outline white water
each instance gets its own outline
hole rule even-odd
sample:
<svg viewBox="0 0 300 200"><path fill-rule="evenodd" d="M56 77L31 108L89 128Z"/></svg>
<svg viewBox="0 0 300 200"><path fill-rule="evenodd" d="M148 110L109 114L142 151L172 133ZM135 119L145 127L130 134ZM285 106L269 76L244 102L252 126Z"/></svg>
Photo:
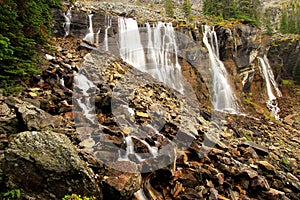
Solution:
<svg viewBox="0 0 300 200"><path fill-rule="evenodd" d="M274 90L275 90L278 97L281 97L282 95L281 91L279 89L274 77L274 75L271 68L268 60L265 54L263 58L259 57L257 57L260 63L264 77L265 77L267 93L268 95L268 100L266 103L266 104L270 111L274 114L275 118L275 119L279 120L280 118L279 114L280 110L280 109L277 102L276 97L273 92L272 87L273 85Z"/></svg>
<svg viewBox="0 0 300 200"><path fill-rule="evenodd" d="M70 33L70 28L72 17L71 9L74 7L72 5L65 14L64 12L65 24L64 23L65 36L63 37L67 37Z"/></svg>
<svg viewBox="0 0 300 200"><path fill-rule="evenodd" d="M183 92L181 68L178 61L177 52L177 48L175 38L175 33L171 23L166 23L158 22L155 26L151 27L149 23L146 24L147 29L144 29L143 41L141 37L138 25L135 19L118 17L119 31L119 44L121 58L141 71L149 73L160 81L165 83L170 87L182 93ZM134 147L133 138L137 140L145 146L152 158L158 156L158 149L154 146L150 146L146 141L130 135L125 137L126 148L125 155L120 153L118 160L130 160L129 155L135 155L135 158L142 162L146 159L143 153L139 154L134 151ZM162 135L155 128L148 124L147 126L153 129L155 134Z"/></svg>
<svg viewBox="0 0 300 200"><path fill-rule="evenodd" d="M170 87L182 93L183 93L181 67L178 62L177 53L177 48L175 38L175 34L171 23L166 23L158 22L155 27L151 27L148 23L146 24L147 28L147 45L143 46L141 40L139 29L136 20L123 18L120 17L118 21L119 23L119 32L120 54L121 58L141 71L149 73L160 81L166 83Z"/></svg>
<svg viewBox="0 0 300 200"><path fill-rule="evenodd" d="M93 22L92 20L93 14L90 14L88 17L89 21L88 32L83 39L83 40L87 41L91 43L95 43L98 44L99 42L99 38L100 30L102 29L98 28L100 29L96 32L96 37L93 29Z"/></svg>
<svg viewBox="0 0 300 200"><path fill-rule="evenodd" d="M177 47L175 39L175 35L174 30L171 23L166 23L158 22L152 29L149 23L146 23L147 29L148 40L147 51L146 56L147 54L147 72L159 80L165 83L174 89L182 93L183 93L182 79L181 68L180 64L178 62Z"/></svg>
<svg viewBox="0 0 300 200"><path fill-rule="evenodd" d="M112 24L112 16L106 15L105 16L105 22L106 26L105 31L104 40L103 44L104 42L104 50L107 51L109 50L108 45L108 30L111 28Z"/></svg>
<svg viewBox="0 0 300 200"><path fill-rule="evenodd" d="M143 71L146 71L144 70L145 64L145 56L142 44L141 45L140 34L138 28L137 21L130 18L126 19L126 18L119 17L118 20L119 31L120 55L123 60L137 68Z"/></svg>
<svg viewBox="0 0 300 200"><path fill-rule="evenodd" d="M86 119L93 123L95 122L96 118L95 106L92 101L89 92L88 94L88 90L91 90L91 88L95 88L96 87L94 84L94 83L87 79L87 77L81 74L75 74L74 78L73 87L76 88L75 91L81 91L78 93L82 96L79 96L76 100L84 115Z"/></svg>
<svg viewBox="0 0 300 200"><path fill-rule="evenodd" d="M158 149L156 147L152 147L145 141L133 136L126 136L125 138L126 148L126 152L123 156L119 154L119 156L118 160L120 161L124 161L124 160L128 161L130 160L129 156L131 155L135 155L136 158L141 162L143 162L145 159L140 156L144 154L142 153L136 153L134 149L134 145L133 138L144 144L148 150L152 157L157 157L158 153Z"/></svg>
<svg viewBox="0 0 300 200"><path fill-rule="evenodd" d="M214 109L220 111L233 113L237 113L239 112L237 100L235 96L227 79L227 74L225 66L219 58L218 43L216 32L213 30L211 30L209 26L204 26L205 30L203 37L203 42L208 50L209 54L210 64L212 75L212 79L213 85L212 90L213 98L212 100Z"/></svg>

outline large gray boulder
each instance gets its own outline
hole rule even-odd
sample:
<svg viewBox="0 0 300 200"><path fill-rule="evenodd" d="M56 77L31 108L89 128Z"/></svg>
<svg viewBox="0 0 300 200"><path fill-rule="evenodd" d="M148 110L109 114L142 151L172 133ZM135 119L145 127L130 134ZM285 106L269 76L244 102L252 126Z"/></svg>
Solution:
<svg viewBox="0 0 300 200"><path fill-rule="evenodd" d="M77 193L76 194L89 196L93 195L98 199L102 199L102 194L94 178L95 174L88 168L86 163L79 157L77 149L65 135L49 131L38 132L32 131L33 132L27 131L18 134L9 145L1 164L2 169L7 179L6 185L10 188L22 189L22 195L27 196L27 198L38 199L60 199L67 194Z"/></svg>

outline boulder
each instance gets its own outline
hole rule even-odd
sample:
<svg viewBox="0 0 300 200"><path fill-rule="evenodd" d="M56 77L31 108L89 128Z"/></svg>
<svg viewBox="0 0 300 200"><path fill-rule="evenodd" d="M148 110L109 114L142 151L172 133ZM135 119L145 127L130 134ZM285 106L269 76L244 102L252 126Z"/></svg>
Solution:
<svg viewBox="0 0 300 200"><path fill-rule="evenodd" d="M18 134L13 140L6 151L4 159L2 161L1 166L7 180L6 185L10 188L21 188L23 195L33 199L61 199L67 194L77 193L76 194L89 196L94 195L98 199L102 199L102 194L95 180L95 175L87 166L85 162L81 160L76 149L71 142L65 135L49 131L35 132L37 131L26 131Z"/></svg>
<svg viewBox="0 0 300 200"><path fill-rule="evenodd" d="M26 130L33 131L49 130L63 131L62 128L66 128L67 122L61 118L57 116L53 116L32 104L28 102L14 97L11 97L6 100L7 104L15 109L15 111L17 118L19 122L19 126L20 131L28 131Z"/></svg>

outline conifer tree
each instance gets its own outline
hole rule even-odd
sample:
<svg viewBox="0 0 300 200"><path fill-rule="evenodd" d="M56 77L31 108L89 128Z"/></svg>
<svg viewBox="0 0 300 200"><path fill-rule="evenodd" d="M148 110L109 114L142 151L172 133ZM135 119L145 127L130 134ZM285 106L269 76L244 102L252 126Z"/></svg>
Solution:
<svg viewBox="0 0 300 200"><path fill-rule="evenodd" d="M189 18L191 14L192 9L191 11L191 5L190 0L184 0L183 5L182 3L182 8L185 14L185 17Z"/></svg>
<svg viewBox="0 0 300 200"><path fill-rule="evenodd" d="M203 3L203 10L204 14L215 16L221 16L225 18L223 19L229 19L233 18L238 19L242 21L249 22L256 24L257 24L260 15L259 10L260 0L204 0Z"/></svg>
<svg viewBox="0 0 300 200"><path fill-rule="evenodd" d="M60 4L60 0L37 0L39 1L31 0L1 0L0 3L0 87L7 91L15 90L18 86L18 83L30 74L37 72L34 46L38 44L42 45L46 43L45 37L47 37L42 29L43 28L50 33L51 6L57 6Z"/></svg>
<svg viewBox="0 0 300 200"><path fill-rule="evenodd" d="M174 15L174 11L173 8L174 10L173 6L174 8L172 0L166 0L164 5L166 14L168 17L173 17Z"/></svg>

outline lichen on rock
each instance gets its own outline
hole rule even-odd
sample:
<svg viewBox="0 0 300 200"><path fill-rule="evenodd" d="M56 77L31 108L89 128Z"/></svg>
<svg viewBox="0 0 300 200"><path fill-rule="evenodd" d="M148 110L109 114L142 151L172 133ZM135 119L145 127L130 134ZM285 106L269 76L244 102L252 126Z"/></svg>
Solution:
<svg viewBox="0 0 300 200"><path fill-rule="evenodd" d="M68 138L67 136L50 131L44 131L40 132L34 131L27 131L18 134L10 144L6 152L2 165L2 169L7 179L7 186L11 188L22 188L22 193L29 197L40 199L60 199L66 194L71 193L75 193L83 195L94 195L101 199L102 197L101 191L96 183L93 172L87 167L85 162L81 160L75 147Z"/></svg>

